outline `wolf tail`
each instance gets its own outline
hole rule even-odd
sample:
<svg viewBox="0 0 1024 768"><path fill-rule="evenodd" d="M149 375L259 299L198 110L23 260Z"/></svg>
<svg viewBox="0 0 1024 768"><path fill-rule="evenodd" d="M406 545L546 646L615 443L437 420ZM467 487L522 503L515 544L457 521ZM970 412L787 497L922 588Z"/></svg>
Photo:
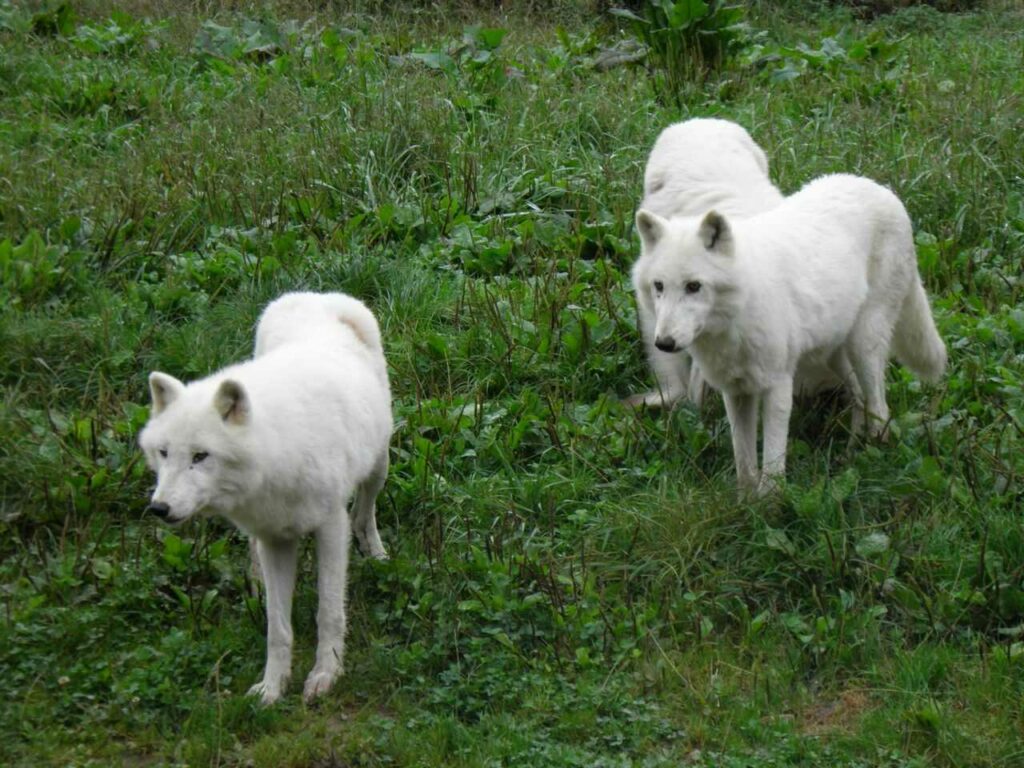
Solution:
<svg viewBox="0 0 1024 768"><path fill-rule="evenodd" d="M351 329L359 341L374 352L383 354L382 338L378 323L370 310L359 300L344 294L335 294L333 298L336 315L339 321Z"/></svg>
<svg viewBox="0 0 1024 768"><path fill-rule="evenodd" d="M939 379L944 372L947 362L947 350L937 331L926 294L919 276L915 275L914 284L904 300L893 336L893 353L897 360L909 368L923 380L933 382Z"/></svg>

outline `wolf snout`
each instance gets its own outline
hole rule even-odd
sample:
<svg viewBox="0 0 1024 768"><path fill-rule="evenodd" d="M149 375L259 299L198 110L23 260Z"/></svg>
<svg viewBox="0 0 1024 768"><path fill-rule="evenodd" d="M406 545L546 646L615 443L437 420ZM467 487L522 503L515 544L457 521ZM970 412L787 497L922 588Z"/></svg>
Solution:
<svg viewBox="0 0 1024 768"><path fill-rule="evenodd" d="M152 502L146 506L146 511L156 516L162 520L166 520L168 517L170 512L170 508L168 504L161 502Z"/></svg>
<svg viewBox="0 0 1024 768"><path fill-rule="evenodd" d="M679 349L673 336L658 336L655 340L655 344L656 348L664 352L675 352Z"/></svg>

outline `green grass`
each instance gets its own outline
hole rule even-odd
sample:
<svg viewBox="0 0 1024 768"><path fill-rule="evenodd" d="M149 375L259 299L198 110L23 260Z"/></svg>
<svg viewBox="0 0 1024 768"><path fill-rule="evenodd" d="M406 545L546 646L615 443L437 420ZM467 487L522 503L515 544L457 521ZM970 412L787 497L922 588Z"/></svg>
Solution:
<svg viewBox="0 0 1024 768"><path fill-rule="evenodd" d="M749 45L720 69L668 93L659 72L635 66L596 71L592 58L629 31L579 6L537 3L505 18L463 3L446 14L329 5L312 19L305 3L195 4L172 15L161 2L81 2L72 14L42 16L0 0L0 763L7 765L378 766L1012 766L1024 764L1024 524L1021 513L1024 436L1022 261L1024 254L1023 14L1014 3L990 2L976 13L952 16L915 8L867 23L817 3L751 3ZM638 249L630 229L647 151L664 125L698 114L738 119L767 150L777 184L788 193L823 172L859 172L892 186L915 219L919 260L952 361L945 380L927 387L894 366L887 391L895 417L892 440L850 449L843 404L824 400L797 409L787 485L776 502L737 502L727 424L720 404L661 415L628 411L618 401L647 383L627 274ZM243 695L263 667L263 607L249 596L245 542L221 520L170 532L142 515L151 480L134 443L147 414L146 374L154 368L193 378L248 355L259 309L282 290L346 290L369 302L384 328L398 423L379 518L391 561L353 560L346 674L326 700L308 709L294 688L278 707L262 711ZM296 680L312 663L316 598L309 547L296 596Z"/></svg>

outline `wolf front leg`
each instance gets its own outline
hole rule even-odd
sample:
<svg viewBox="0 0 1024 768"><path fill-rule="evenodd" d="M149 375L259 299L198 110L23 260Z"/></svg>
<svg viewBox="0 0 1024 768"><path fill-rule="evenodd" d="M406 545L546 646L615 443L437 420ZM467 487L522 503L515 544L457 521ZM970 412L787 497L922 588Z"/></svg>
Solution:
<svg viewBox="0 0 1024 768"><path fill-rule="evenodd" d="M267 628L267 657L263 680L250 688L249 695L258 696L264 705L272 704L279 698L287 685L290 675L292 642L291 611L297 561L298 541L267 541L260 539L256 544L266 592Z"/></svg>
<svg viewBox="0 0 1024 768"><path fill-rule="evenodd" d="M343 659L346 624L345 606L347 571L351 532L348 516L343 506L317 530L318 589L319 605L317 617L318 639L315 664L304 684L304 698L308 702L327 692L341 671Z"/></svg>
<svg viewBox="0 0 1024 768"><path fill-rule="evenodd" d="M789 377L778 382L763 394L763 440L762 473L758 491L761 496L776 489L778 480L784 479L785 473L789 423L791 414L793 399L793 378Z"/></svg>
<svg viewBox="0 0 1024 768"><path fill-rule="evenodd" d="M754 490L757 483L757 431L758 397L753 395L722 392L730 427L739 489L745 493Z"/></svg>

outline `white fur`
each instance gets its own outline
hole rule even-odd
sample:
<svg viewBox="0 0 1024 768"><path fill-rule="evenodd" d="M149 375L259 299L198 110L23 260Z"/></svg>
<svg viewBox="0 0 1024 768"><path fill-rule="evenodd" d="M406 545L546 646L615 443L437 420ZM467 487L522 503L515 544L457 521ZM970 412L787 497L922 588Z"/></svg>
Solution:
<svg viewBox="0 0 1024 768"><path fill-rule="evenodd" d="M375 558L387 557L375 524L375 499L387 476L392 419L389 387L378 325L369 310L356 299L340 294L292 293L281 297L266 307L257 328L254 358L187 385L161 372L151 373L152 414L139 442L158 479L150 507L174 525L197 515L223 515L255 540L266 588L268 625L267 662L263 679L249 691L268 705L280 697L290 676L292 637L291 606L300 537L313 533L317 543L319 607L316 661L303 692L308 700L327 691L341 670L344 646L346 576L351 528L346 506L354 495L350 523L363 550Z"/></svg>
<svg viewBox="0 0 1024 768"><path fill-rule="evenodd" d="M903 205L891 191L867 179L843 174L817 179L773 209L752 218L731 220L713 211L702 217L667 220L643 209L637 213L637 227L644 241L645 258L634 274L639 290L653 296L655 342L665 349L688 349L709 384L723 393L731 428L739 482L743 488L767 487L784 472L788 426L797 369L805 364L826 365L846 384L854 398L854 429L879 434L890 419L884 391L884 372L891 351L923 378L938 379L946 365L946 349L937 333L917 270L911 223ZM759 477L756 446L758 407L763 403L763 477Z"/></svg>
<svg viewBox="0 0 1024 768"><path fill-rule="evenodd" d="M770 209L782 202L783 196L769 179L767 156L743 127L730 121L719 119L695 118L669 126L659 136L650 154L646 168L642 208L665 218L697 216L713 209L727 215L745 218ZM699 405L702 399L704 383L699 371L693 368L688 354L667 354L654 347L654 315L653 296L643 290L636 277L646 269L647 253L643 252L633 268L633 282L637 300L639 320L649 363L655 375L657 388L651 392L631 397L629 402L651 406L670 405L685 395Z"/></svg>

